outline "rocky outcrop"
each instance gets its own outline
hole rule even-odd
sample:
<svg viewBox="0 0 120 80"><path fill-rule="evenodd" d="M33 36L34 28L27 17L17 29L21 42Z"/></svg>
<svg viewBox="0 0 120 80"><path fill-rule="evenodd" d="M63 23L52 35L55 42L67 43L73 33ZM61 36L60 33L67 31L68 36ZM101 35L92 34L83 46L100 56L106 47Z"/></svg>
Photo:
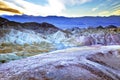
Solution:
<svg viewBox="0 0 120 80"><path fill-rule="evenodd" d="M33 22L29 22L27 23L23 23L23 26L22 24L23 28L33 30L36 32L47 35L50 34L52 34L58 31L59 30L61 30L62 32L62 30L58 28L51 24L44 22L40 24L38 23Z"/></svg>
<svg viewBox="0 0 120 80"><path fill-rule="evenodd" d="M0 17L0 26L3 26L4 24L5 23L9 21L10 20L8 20L4 18Z"/></svg>
<svg viewBox="0 0 120 80"><path fill-rule="evenodd" d="M81 45L119 45L120 43L119 39L120 41L120 34L118 33L113 34L107 33L102 33L104 34L99 33L95 33L93 34L84 35L77 37L75 37L75 41L76 40L81 43L83 44ZM81 41L81 39L82 39L82 40Z"/></svg>
<svg viewBox="0 0 120 80"><path fill-rule="evenodd" d="M31 30L25 30L25 29L21 31L22 30L9 29L4 31L8 31L7 32L2 38L1 36L0 43L2 42L3 43L10 43L23 45L26 44L31 44L36 43L40 44L42 42L52 43L50 42L47 40L46 40L44 36L40 34L38 34L35 32Z"/></svg>
<svg viewBox="0 0 120 80"><path fill-rule="evenodd" d="M32 30L41 34L46 34L44 35L52 34L58 31L59 30L61 30L62 32L62 30L51 24L45 22L41 23L32 22L20 23L21 22L10 21L4 18L0 17L0 29L14 29L19 30L23 29Z"/></svg>
<svg viewBox="0 0 120 80"><path fill-rule="evenodd" d="M120 46L114 45L116 46L96 46L77 48L73 48L61 50L45 54L42 54L24 59L20 60L12 61L8 63L2 64L0 66L0 80L120 80L120 63L119 65L120 59Z"/></svg>
<svg viewBox="0 0 120 80"><path fill-rule="evenodd" d="M98 28L84 29L77 28L69 29L67 30L73 34L73 37L74 41L78 42L76 43L81 43L81 45L119 45L120 43L119 39L120 41L120 28L115 27L111 27L109 28Z"/></svg>

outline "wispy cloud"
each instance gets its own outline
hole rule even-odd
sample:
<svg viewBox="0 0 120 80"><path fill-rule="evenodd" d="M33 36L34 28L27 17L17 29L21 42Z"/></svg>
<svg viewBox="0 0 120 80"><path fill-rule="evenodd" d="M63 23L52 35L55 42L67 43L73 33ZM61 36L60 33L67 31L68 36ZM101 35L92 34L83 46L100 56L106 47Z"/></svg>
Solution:
<svg viewBox="0 0 120 80"><path fill-rule="evenodd" d="M120 9L110 12L111 11L105 11L99 12L99 14L97 15L102 16L106 16L115 15L119 15L120 17Z"/></svg>
<svg viewBox="0 0 120 80"><path fill-rule="evenodd" d="M10 6L6 6L8 7L4 9L5 8L0 7L2 12L3 10L7 12L11 12L21 14L22 11L24 14L31 15L37 15L35 16L39 15L43 16L52 15L58 15L60 16L65 15L64 10L66 10L66 6L68 5L72 5L83 4L92 0L47 0L48 4L47 2L46 5L39 5L32 3L29 2L24 0L18 0L20 1L16 0L2 0L0 3L6 3Z"/></svg>
<svg viewBox="0 0 120 80"><path fill-rule="evenodd" d="M60 0L61 2L67 4L71 5L82 4L92 1L93 0ZM53 0L51 0L51 1L52 1Z"/></svg>
<svg viewBox="0 0 120 80"><path fill-rule="evenodd" d="M97 3L96 0L44 0L47 1L43 4L45 5L36 4L31 0L31 2L28 1L30 0L0 0L0 14L22 14L38 16L40 15L41 16L55 15L58 16L69 16L73 17L80 16L92 15L96 16L97 15L101 16L118 15L120 14L119 12L120 8L119 9L120 5L119 6L120 1L118 0L115 1L111 0L105 0L107 1L97 0L101 3ZM88 2L92 2L95 4L90 3L90 4ZM86 5L83 5L81 4L85 4ZM75 10L72 9L77 9ZM32 0L34 1L36 0ZM88 4L86 4L87 2ZM93 7L90 7L91 6ZM77 12L74 12L75 11ZM75 13L72 13L73 12Z"/></svg>
<svg viewBox="0 0 120 80"><path fill-rule="evenodd" d="M111 14L116 15L120 15L120 8L119 10L116 10Z"/></svg>
<svg viewBox="0 0 120 80"><path fill-rule="evenodd" d="M23 13L19 10L10 6L11 5L6 2L2 1L0 1L0 12L5 12L17 14L21 14Z"/></svg>
<svg viewBox="0 0 120 80"><path fill-rule="evenodd" d="M97 10L99 8L97 7L93 8L92 9L93 12Z"/></svg>

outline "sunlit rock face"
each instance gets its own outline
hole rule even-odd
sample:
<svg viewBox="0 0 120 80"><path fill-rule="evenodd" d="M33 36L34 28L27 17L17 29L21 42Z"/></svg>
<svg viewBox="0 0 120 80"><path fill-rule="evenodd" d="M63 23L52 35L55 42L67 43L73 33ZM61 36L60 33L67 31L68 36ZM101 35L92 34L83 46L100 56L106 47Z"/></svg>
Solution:
<svg viewBox="0 0 120 80"><path fill-rule="evenodd" d="M22 23L6 20L8 19L2 18L0 16L0 63L8 62L9 61L23 58L35 55L42 53L50 52L51 51L56 50L56 48L54 44L50 41L45 38L47 38L46 35L49 35L54 33L58 31L58 30L62 31L62 30L58 28L51 24L47 23L44 23L46 22L40 24L40 23L31 22L27 23Z"/></svg>
<svg viewBox="0 0 120 80"><path fill-rule="evenodd" d="M119 65L120 59L120 46L115 45L112 46L96 46L76 48L72 48L61 50L60 50L45 54L42 54L24 59L13 61L0 65L0 80L120 80L120 63Z"/></svg>
<svg viewBox="0 0 120 80"><path fill-rule="evenodd" d="M70 30L67 31L70 31L73 35L72 36L74 40L78 43L81 43L81 45L119 45L120 43L119 39L120 41L120 28L100 28L86 29L74 28Z"/></svg>
<svg viewBox="0 0 120 80"><path fill-rule="evenodd" d="M72 32L71 30L71 33L73 34L71 34L67 32L67 33L59 31L49 36L47 36L47 39L55 43L60 43L64 45L65 47L69 47L82 46L97 45L119 45L120 43L120 35L119 28L116 28L115 31L110 31L112 30L105 28L107 29L82 29L78 30L78 29ZM116 31L117 30L119 31Z"/></svg>
<svg viewBox="0 0 120 80"><path fill-rule="evenodd" d="M74 37L76 38L78 42L80 42L84 45L119 45L120 43L119 39L120 41L120 34L118 33L113 34L107 33L102 33L104 34L98 33L93 33L95 34L90 34L86 36L84 35L78 37ZM82 40L81 41L81 39L82 39Z"/></svg>
<svg viewBox="0 0 120 80"><path fill-rule="evenodd" d="M9 61L23 58L35 55L42 53L45 53L51 51L56 50L55 45L51 43L51 42L44 38L46 37L44 36L43 35L30 30L23 29L23 30L7 29L5 30L0 30L1 35L0 36L0 63L8 62Z"/></svg>
<svg viewBox="0 0 120 80"><path fill-rule="evenodd" d="M10 43L24 45L25 43L28 44L38 43L39 45L42 41L43 42L51 43L47 40L43 38L45 37L41 35L34 32L35 31L27 30L23 30L25 29L21 30L10 29L6 31L8 31L7 35L6 33L5 36L1 38L1 41L0 42L6 43Z"/></svg>

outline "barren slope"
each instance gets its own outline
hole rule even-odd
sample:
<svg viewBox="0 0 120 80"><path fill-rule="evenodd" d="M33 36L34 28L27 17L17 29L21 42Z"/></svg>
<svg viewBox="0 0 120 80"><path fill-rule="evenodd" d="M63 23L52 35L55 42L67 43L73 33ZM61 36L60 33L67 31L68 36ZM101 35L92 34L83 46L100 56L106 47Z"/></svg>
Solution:
<svg viewBox="0 0 120 80"><path fill-rule="evenodd" d="M89 47L73 48L55 51L50 53L37 55L35 56L20 60L12 61L8 63L2 64L0 66L0 80L120 80L120 63L119 65L120 59L120 46L114 45L116 46L95 46Z"/></svg>

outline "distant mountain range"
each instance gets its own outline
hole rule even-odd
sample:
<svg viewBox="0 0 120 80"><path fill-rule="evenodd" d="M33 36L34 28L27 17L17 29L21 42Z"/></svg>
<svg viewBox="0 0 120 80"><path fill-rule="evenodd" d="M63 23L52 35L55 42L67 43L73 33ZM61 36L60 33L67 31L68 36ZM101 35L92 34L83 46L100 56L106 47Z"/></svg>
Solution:
<svg viewBox="0 0 120 80"><path fill-rule="evenodd" d="M3 15L1 16L12 21L20 22L24 23L25 22L35 22L39 23L46 22L54 25L58 27L63 29L66 28L78 27L82 28L87 27L96 27L100 25L102 26L106 26L111 25L120 26L120 16L116 16L102 17L92 17L88 16L84 17L64 17L60 16L62 17L54 16L49 16L45 17L39 16L35 16L21 15L23 16L17 15L11 16L7 15Z"/></svg>

